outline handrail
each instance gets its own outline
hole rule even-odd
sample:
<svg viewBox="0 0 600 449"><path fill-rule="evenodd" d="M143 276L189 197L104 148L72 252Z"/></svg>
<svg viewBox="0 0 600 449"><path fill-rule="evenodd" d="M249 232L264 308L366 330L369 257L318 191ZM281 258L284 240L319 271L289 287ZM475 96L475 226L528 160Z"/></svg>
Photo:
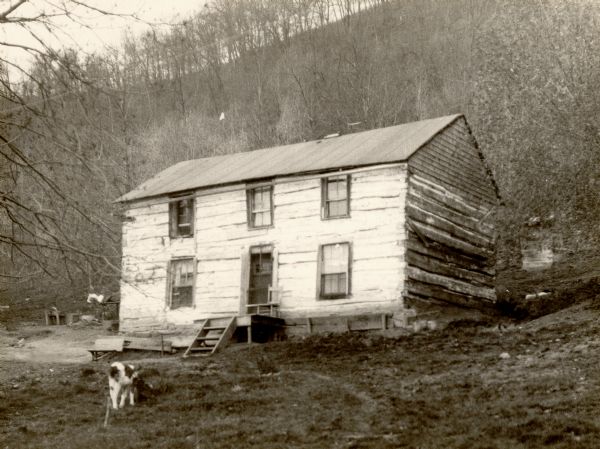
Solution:
<svg viewBox="0 0 600 449"><path fill-rule="evenodd" d="M280 289L269 286L268 289L268 300L266 303L252 304L246 304L246 309L247 313L251 314L251 310L254 309L256 314L260 314L261 308L267 308L268 314L273 317L279 317L279 301L278 303ZM247 289L248 291L251 289Z"/></svg>
<svg viewBox="0 0 600 449"><path fill-rule="evenodd" d="M279 304L275 303L263 303L259 304L247 304L246 306L248 314L252 314L254 308L254 313L259 314L261 313L261 309L266 308L269 316L275 317L279 317Z"/></svg>

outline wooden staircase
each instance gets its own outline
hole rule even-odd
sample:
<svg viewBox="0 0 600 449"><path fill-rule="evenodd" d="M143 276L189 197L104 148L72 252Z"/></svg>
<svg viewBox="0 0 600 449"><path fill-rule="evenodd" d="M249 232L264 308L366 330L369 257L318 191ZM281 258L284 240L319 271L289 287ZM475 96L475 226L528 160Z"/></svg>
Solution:
<svg viewBox="0 0 600 449"><path fill-rule="evenodd" d="M186 357L193 355L209 356L223 348L228 344L237 326L236 321L236 317L212 318L206 319L201 326L193 341L182 356Z"/></svg>

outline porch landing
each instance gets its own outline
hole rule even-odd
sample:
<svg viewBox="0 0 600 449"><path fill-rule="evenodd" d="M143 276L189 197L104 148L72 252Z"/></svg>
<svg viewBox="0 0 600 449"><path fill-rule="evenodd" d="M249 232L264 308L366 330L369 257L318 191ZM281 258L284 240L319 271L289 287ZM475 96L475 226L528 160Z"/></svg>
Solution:
<svg viewBox="0 0 600 449"><path fill-rule="evenodd" d="M236 320L238 329L239 328L242 335L244 327L246 330L246 339L248 343L257 342L264 342L281 337L285 330L285 320L281 318L257 314L250 314L252 315L238 316Z"/></svg>
<svg viewBox="0 0 600 449"><path fill-rule="evenodd" d="M228 345L231 341L252 343L253 342L265 342L280 338L284 331L285 321L280 318L257 314L242 316L231 316L215 318L209 318L199 322L199 327L193 340L183 355L185 358L194 354L208 356L220 350Z"/></svg>

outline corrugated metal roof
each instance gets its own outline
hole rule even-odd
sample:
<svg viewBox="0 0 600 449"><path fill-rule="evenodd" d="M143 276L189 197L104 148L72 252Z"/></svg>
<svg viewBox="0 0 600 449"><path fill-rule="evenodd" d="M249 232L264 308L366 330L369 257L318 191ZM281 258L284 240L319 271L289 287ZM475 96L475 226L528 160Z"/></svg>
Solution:
<svg viewBox="0 0 600 449"><path fill-rule="evenodd" d="M120 197L117 201L123 202L200 188L271 177L304 173L324 170L366 166L381 163L388 163L406 161L409 157L438 133L462 115L451 115L442 117L361 132L327 139L275 147L252 151L185 161L176 164L159 173L130 192Z"/></svg>

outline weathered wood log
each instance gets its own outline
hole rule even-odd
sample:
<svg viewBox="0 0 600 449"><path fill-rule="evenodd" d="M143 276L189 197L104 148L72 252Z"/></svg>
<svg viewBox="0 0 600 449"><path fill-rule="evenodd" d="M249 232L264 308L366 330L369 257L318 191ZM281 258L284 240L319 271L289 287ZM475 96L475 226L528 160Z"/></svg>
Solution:
<svg viewBox="0 0 600 449"><path fill-rule="evenodd" d="M408 195L407 200L407 204L411 204L435 214L448 220L464 228L481 234L490 240L494 239L495 235L493 228L489 225L484 223L470 215L466 215L451 208L444 204L437 201L431 197L423 196L413 190Z"/></svg>
<svg viewBox="0 0 600 449"><path fill-rule="evenodd" d="M413 219L407 219L408 226L415 228L416 233L425 237L434 242L438 242L467 254L471 254L485 259L490 257L494 254L490 249L478 246L460 239L443 231L439 230L432 226L427 224L421 223Z"/></svg>
<svg viewBox="0 0 600 449"><path fill-rule="evenodd" d="M458 120L446 129L444 133L439 134L414 156L415 160L427 161L430 169L429 173L437 172L441 174L449 175L445 182L465 188L471 182L471 190L475 189L485 195L494 205L497 200L495 188L491 185L486 167L482 163L482 156L471 134L467 124L464 120ZM425 171L429 167L424 167Z"/></svg>
<svg viewBox="0 0 600 449"><path fill-rule="evenodd" d="M469 198L468 194L462 196L441 186L435 184L417 174L412 174L409 179L409 192L414 191L420 196L430 198L450 209L454 209L455 211L464 215L471 216L475 219L479 220L488 214L491 206L487 205L483 205L477 199Z"/></svg>
<svg viewBox="0 0 600 449"><path fill-rule="evenodd" d="M493 247L493 243L491 239L475 231L468 230L442 217L440 217L428 211L419 208L415 205L409 203L407 206L407 213L410 218L414 220L428 225L445 232L454 237L475 246L491 250L492 251Z"/></svg>
<svg viewBox="0 0 600 449"><path fill-rule="evenodd" d="M445 153L451 155L475 173L485 173L485 169L481 166L479 156L473 142L471 142L456 133L451 133L449 132L438 135L435 144L444 150ZM463 132L468 134L466 128Z"/></svg>
<svg viewBox="0 0 600 449"><path fill-rule="evenodd" d="M463 179L467 179L477 184L481 187L485 188L485 184L482 184L485 180L483 168L474 148L467 148L463 145L453 147L448 145L444 137L438 136L434 141L429 144L424 160L434 161L441 165L463 170Z"/></svg>
<svg viewBox="0 0 600 449"><path fill-rule="evenodd" d="M489 287L494 287L494 277L491 275L470 270L459 267L450 263L441 261L437 259L425 256L414 251L408 250L407 255L407 262L409 266L413 266L429 272L436 273L446 276L456 278L479 285Z"/></svg>
<svg viewBox="0 0 600 449"><path fill-rule="evenodd" d="M465 282L438 274L428 272L413 266L409 266L407 269L408 278L413 280L430 285L438 286L442 287L446 290L468 296L482 298L492 301L495 301L495 293L493 288L477 286L467 282Z"/></svg>
<svg viewBox="0 0 600 449"><path fill-rule="evenodd" d="M443 263L448 263L473 271L475 271L490 275L495 275L495 271L494 267L495 261L493 257L484 260L470 256L470 255L450 250L444 246L433 242L427 245L421 241L417 235L409 231L409 237L406 242L407 248L417 253L440 260Z"/></svg>
<svg viewBox="0 0 600 449"><path fill-rule="evenodd" d="M461 178L461 173L458 169L454 174L449 169L444 170L444 164L435 162L432 157L423 156L411 163L411 173L417 174L428 178L434 180L445 187L461 192L463 196L468 195L471 201L475 202L475 204L480 204L489 206L495 204L494 199L490 198L487 192L484 190L473 181L467 179Z"/></svg>
<svg viewBox="0 0 600 449"><path fill-rule="evenodd" d="M409 165L410 170L418 169L429 177L434 177L448 185L455 187L462 191L470 192L477 196L481 195L482 199L486 199L494 203L496 200L495 196L490 196L491 193L488 188L489 181L485 178L481 178L482 174L479 170L472 170L477 166L481 168L481 161L475 148L471 148L468 154L463 150L455 148L451 150L445 148L440 142L439 136L410 158ZM457 156L458 153L471 160L472 166L467 166L464 160L460 160Z"/></svg>
<svg viewBox="0 0 600 449"><path fill-rule="evenodd" d="M435 298L429 295L423 296L406 291L403 297L405 306L419 310L426 310L432 307L438 309L443 308L443 314L447 314L448 307L452 306L462 308L464 309L477 310L481 311L487 314L492 314L496 312L496 310L493 303L485 302L479 302L472 304L464 304L453 301L440 299L441 298Z"/></svg>
<svg viewBox="0 0 600 449"><path fill-rule="evenodd" d="M441 301L446 302L465 307L474 308L484 308L489 307L494 303L485 298L480 298L449 291L440 286L430 285L412 280L407 280L407 290L409 294L413 294L425 298L430 298Z"/></svg>

